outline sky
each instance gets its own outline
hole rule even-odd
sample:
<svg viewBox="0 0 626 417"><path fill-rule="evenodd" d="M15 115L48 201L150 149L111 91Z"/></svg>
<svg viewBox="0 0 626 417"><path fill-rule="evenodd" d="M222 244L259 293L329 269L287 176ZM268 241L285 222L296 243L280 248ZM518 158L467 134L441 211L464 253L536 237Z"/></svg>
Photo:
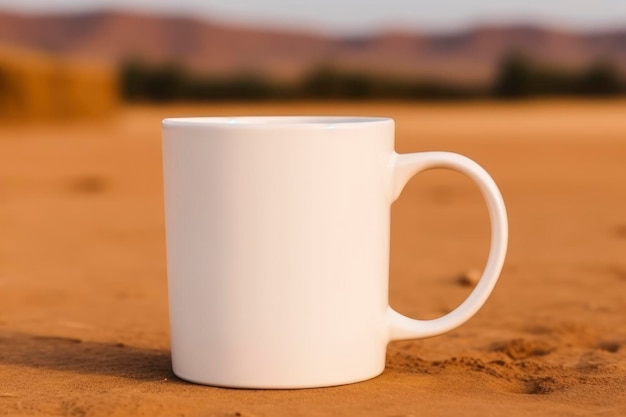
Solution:
<svg viewBox="0 0 626 417"><path fill-rule="evenodd" d="M485 24L526 23L548 24L569 28L592 30L607 28L626 28L626 0L308 0L97 0L0 0L0 10L27 12L53 12L84 11L107 8L140 11L181 14L236 23L310 30L339 34L358 34L393 29L421 31L450 31Z"/></svg>

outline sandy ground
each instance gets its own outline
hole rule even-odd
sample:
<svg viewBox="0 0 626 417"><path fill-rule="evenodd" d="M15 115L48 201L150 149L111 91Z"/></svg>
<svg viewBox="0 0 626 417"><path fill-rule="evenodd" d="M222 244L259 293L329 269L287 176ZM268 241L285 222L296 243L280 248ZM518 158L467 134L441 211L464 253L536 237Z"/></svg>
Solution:
<svg viewBox="0 0 626 417"><path fill-rule="evenodd" d="M360 416L525 416L625 416L626 412L626 104L621 102L434 105L358 104L223 105L201 108L170 107L125 109L111 121L29 126L0 126L0 415L30 416L53 415L80 416ZM177 379L170 370L160 149L160 119L166 116L236 114L290 114L389 115L397 120L397 151L449 150L463 153L481 163L496 178L508 205L510 224L510 252L499 284L483 310L463 327L437 338L389 344L386 373L372 380L342 387L295 391L233 390L192 385ZM477 188L460 174L433 170L411 181L393 208L390 301L395 308L416 318L434 317L454 308L472 289L457 282L459 273L484 267L489 238L487 213Z"/></svg>

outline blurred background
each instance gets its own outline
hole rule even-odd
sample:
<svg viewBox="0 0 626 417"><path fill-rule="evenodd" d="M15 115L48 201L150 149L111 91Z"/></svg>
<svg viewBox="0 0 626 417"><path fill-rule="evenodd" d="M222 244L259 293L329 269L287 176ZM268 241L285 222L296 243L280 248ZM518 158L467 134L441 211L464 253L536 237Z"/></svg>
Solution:
<svg viewBox="0 0 626 417"><path fill-rule="evenodd" d="M0 118L54 118L107 114L123 103L201 102L231 100L290 100L333 99L454 100L509 99L552 96L569 97L619 96L625 94L626 54L626 5L621 0L579 1L554 0L493 2L454 0L438 6L426 1L391 0L383 3L370 0L362 2L325 0L304 4L295 0L222 2L186 0L163 2L104 0L85 2L66 0L30 0L16 2L0 1Z"/></svg>
<svg viewBox="0 0 626 417"><path fill-rule="evenodd" d="M315 0L206 0L0 0L0 374L3 378L0 415L215 415L206 409L221 404L223 415L302 415L327 403L329 415L346 414L410 415L418 408L432 415L495 415L534 415L626 414L624 387L626 379L626 216L626 1L622 0ZM207 400L207 391L177 381L170 369L160 129L162 117L272 114L386 116L396 120L396 150L402 153L436 150L459 152L477 161L493 176L504 196L510 220L509 250L503 273L492 296L477 316L453 333L436 338L389 345L387 373L370 383L349 388L346 396L328 396L329 391L290 393L291 403L272 393L219 393ZM433 318L450 311L470 293L484 266L489 248L489 219L481 193L470 180L454 172L436 170L413 178L392 208L389 300L394 309L416 318Z"/></svg>

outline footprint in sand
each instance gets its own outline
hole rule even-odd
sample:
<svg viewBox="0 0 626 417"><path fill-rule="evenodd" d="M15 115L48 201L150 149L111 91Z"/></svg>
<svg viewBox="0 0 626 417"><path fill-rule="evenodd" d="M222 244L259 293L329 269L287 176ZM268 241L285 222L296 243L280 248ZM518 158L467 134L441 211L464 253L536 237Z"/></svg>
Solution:
<svg viewBox="0 0 626 417"><path fill-rule="evenodd" d="M615 353L619 351L621 347L621 343L616 341L600 341L596 346L596 348L611 353Z"/></svg>
<svg viewBox="0 0 626 417"><path fill-rule="evenodd" d="M622 238L626 239L626 224L621 224L613 227L612 232L612 233L615 237Z"/></svg>
<svg viewBox="0 0 626 417"><path fill-rule="evenodd" d="M106 191L109 185L107 179L101 176L95 175L82 175L71 179L68 184L71 192L77 194L98 194Z"/></svg>
<svg viewBox="0 0 626 417"><path fill-rule="evenodd" d="M525 394L540 395L544 395L549 394L555 391L563 389L565 385L563 381L559 381L557 378L550 376L544 377L525 377L521 379L522 385L522 389L520 393Z"/></svg>
<svg viewBox="0 0 626 417"><path fill-rule="evenodd" d="M525 359L530 357L539 356L544 356L552 352L557 348L545 342L537 340L528 340L520 338L502 342L497 342L491 345L489 350L493 352L501 352L507 355L510 359L517 360Z"/></svg>

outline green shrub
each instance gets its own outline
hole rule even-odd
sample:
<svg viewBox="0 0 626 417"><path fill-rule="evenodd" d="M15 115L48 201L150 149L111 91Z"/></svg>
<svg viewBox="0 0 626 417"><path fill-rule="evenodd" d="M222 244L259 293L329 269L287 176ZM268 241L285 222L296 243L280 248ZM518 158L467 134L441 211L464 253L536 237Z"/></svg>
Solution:
<svg viewBox="0 0 626 417"><path fill-rule="evenodd" d="M230 76L199 76L188 72L181 67L172 63L152 64L136 59L127 61L120 68L121 94L125 101L161 102L184 101L266 100L277 99L329 99L358 100L381 99L422 100L464 100L490 97L502 99L519 99L540 96L606 96L622 94L626 91L619 73L609 62L597 63L578 73L554 67L540 66L520 53L511 53L506 56L501 63L491 87L464 85L438 80L392 77L338 69L327 66L318 67L295 83L277 83L252 73L234 74Z"/></svg>

